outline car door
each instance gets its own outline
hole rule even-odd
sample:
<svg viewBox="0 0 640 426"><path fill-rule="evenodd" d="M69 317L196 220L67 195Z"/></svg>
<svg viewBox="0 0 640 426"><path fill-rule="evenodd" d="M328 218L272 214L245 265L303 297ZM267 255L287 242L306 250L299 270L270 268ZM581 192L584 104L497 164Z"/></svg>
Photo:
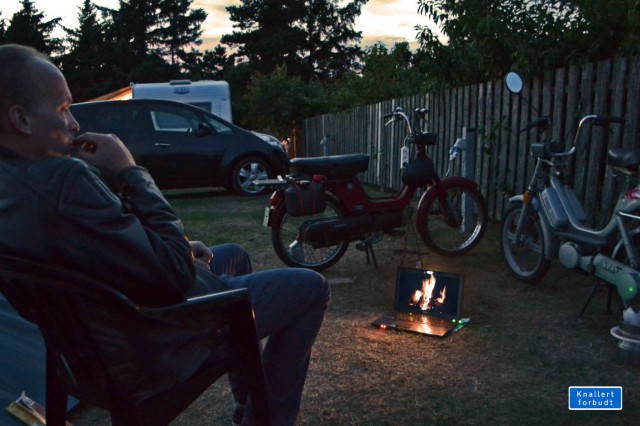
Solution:
<svg viewBox="0 0 640 426"><path fill-rule="evenodd" d="M220 176L220 165L225 152L234 141L234 132L229 126L202 113L195 108L180 104L179 103L146 103L145 118L140 117L140 121L147 121L148 137L144 144L144 149L136 153L138 162L148 169L160 187L173 188L216 186L224 183L224 176Z"/></svg>

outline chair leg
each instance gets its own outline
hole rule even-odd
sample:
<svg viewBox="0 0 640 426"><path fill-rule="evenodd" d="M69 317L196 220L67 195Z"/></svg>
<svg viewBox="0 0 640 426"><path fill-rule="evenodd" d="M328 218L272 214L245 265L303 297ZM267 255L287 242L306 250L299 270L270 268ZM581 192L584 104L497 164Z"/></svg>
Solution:
<svg viewBox="0 0 640 426"><path fill-rule="evenodd" d="M65 426L66 422L67 409L67 393L65 392L58 376L56 367L57 361L56 356L47 350L46 361L46 418L48 426Z"/></svg>
<svg viewBox="0 0 640 426"><path fill-rule="evenodd" d="M244 305L235 307L233 311L229 313L234 320L232 323L231 337L232 343L237 350L241 365L247 369L248 389L250 399L253 411L255 425L267 425L269 416L267 402L267 392L264 371L262 367L261 352L260 344L256 334L255 324L253 320L253 312L250 304L248 302Z"/></svg>

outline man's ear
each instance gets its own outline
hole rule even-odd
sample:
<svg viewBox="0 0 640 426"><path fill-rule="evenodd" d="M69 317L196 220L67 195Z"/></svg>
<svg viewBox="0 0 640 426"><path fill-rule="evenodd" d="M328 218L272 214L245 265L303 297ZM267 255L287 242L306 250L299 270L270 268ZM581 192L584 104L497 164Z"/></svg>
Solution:
<svg viewBox="0 0 640 426"><path fill-rule="evenodd" d="M31 125L31 121L29 117L27 112L23 106L19 105L15 105L10 107L8 113L9 121L16 131L28 135L32 133Z"/></svg>

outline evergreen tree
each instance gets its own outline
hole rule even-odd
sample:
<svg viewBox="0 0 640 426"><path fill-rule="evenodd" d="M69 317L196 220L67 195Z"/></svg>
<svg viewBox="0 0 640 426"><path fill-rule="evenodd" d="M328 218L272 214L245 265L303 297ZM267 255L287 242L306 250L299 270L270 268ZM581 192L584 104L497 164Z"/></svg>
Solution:
<svg viewBox="0 0 640 426"><path fill-rule="evenodd" d="M120 9L115 23L119 29L118 39L126 43L126 50L137 59L142 61L149 60L154 63L158 63L160 59L166 59L173 65L187 59L186 48L201 45L201 26L207 16L203 9L190 9L194 0L120 0Z"/></svg>
<svg viewBox="0 0 640 426"><path fill-rule="evenodd" d="M305 16L306 42L301 52L302 64L307 66L306 72L312 72L317 79L324 82L334 80L340 77L344 72L358 68L359 61L363 53L358 43L361 38L361 32L355 31L354 26L355 21L361 12L361 8L369 0L356 0L341 6L337 5L345 2L321 0L313 0L308 3Z"/></svg>
<svg viewBox="0 0 640 426"><path fill-rule="evenodd" d="M234 65L227 56L226 49L221 45L217 45L214 49L205 51L201 53L197 51L191 52L187 57L188 59L184 61L190 79L195 80L207 79L214 80L224 80L224 73Z"/></svg>
<svg viewBox="0 0 640 426"><path fill-rule="evenodd" d="M125 78L130 82L151 82L164 80L165 76L173 74L165 60L153 48L149 33L158 23L157 11L162 0L120 0L119 8L114 15L114 24L110 29L108 34L114 41L116 60L114 67L114 78L119 80Z"/></svg>
<svg viewBox="0 0 640 426"><path fill-rule="evenodd" d="M156 53L164 57L169 57L172 65L178 62L186 62L188 58L194 56L188 55L187 47L199 46L202 42L201 37L203 31L201 27L207 16L206 12L202 8L190 9L194 0L165 0L160 2L156 11L158 21L149 29L149 41L150 45L156 48Z"/></svg>
<svg viewBox="0 0 640 426"><path fill-rule="evenodd" d="M114 11L102 9L101 18L98 10L91 0L85 0L80 8L78 18L80 26L76 29L64 29L67 33L68 52L62 57L62 67L75 100L82 101L104 94L118 87L112 76L115 53L111 40L107 39L107 28L114 23L109 19Z"/></svg>
<svg viewBox="0 0 640 426"><path fill-rule="evenodd" d="M2 13L0 10L0 44L4 43L6 40L6 21L3 17L2 19Z"/></svg>
<svg viewBox="0 0 640 426"><path fill-rule="evenodd" d="M290 76L300 76L306 81L315 79L327 81L356 66L362 51L356 43L360 40L361 33L354 30L354 22L367 0L354 0L342 6L343 2L336 0L243 0L241 5L227 7L232 21L238 30L223 36L221 41L236 50L235 58L241 61L248 61L253 70L269 75L278 65L285 65Z"/></svg>
<svg viewBox="0 0 640 426"><path fill-rule="evenodd" d="M13 15L4 34L5 41L9 43L16 43L30 46L48 55L53 56L58 53L61 53L62 46L61 39L51 37L52 31L57 27L62 18L56 18L46 21L43 13L36 8L31 0L21 0L22 8Z"/></svg>

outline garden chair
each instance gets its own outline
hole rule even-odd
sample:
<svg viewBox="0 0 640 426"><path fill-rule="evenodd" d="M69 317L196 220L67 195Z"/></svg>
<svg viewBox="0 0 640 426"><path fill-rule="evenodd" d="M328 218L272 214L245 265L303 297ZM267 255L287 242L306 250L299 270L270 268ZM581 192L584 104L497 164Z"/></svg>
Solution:
<svg viewBox="0 0 640 426"><path fill-rule="evenodd" d="M21 315L38 326L44 339L46 348L46 413L48 426L65 425L67 401L69 394L82 401L109 411L113 425L166 425L177 416L216 380L233 368L244 368L249 379L249 393L254 409L256 424L267 424L266 388L253 314L246 289L231 290L187 300L176 305L159 308L148 308L135 303L122 294L92 278L72 271L6 255L0 255L0 291Z"/></svg>

